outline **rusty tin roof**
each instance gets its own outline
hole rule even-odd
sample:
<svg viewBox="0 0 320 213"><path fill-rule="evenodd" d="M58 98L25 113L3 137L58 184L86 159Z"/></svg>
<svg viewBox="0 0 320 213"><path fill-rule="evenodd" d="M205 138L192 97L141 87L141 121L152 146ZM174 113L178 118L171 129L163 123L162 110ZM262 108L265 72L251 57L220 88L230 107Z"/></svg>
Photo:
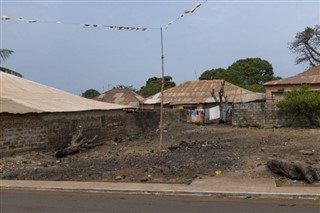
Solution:
<svg viewBox="0 0 320 213"><path fill-rule="evenodd" d="M310 84L320 84L320 65L313 67L297 75L290 77L277 80L273 81L267 82L264 84L265 86L276 85L291 85Z"/></svg>
<svg viewBox="0 0 320 213"><path fill-rule="evenodd" d="M139 108L141 103L144 101L144 98L138 94L131 90L126 88L116 88L118 89L114 89L107 91L93 99L104 102L113 103L131 106L135 108Z"/></svg>
<svg viewBox="0 0 320 213"><path fill-rule="evenodd" d="M172 105L189 104L212 103L219 102L219 93L221 85L222 80L195 80L193 81L188 81L175 87L168 89L164 91L164 103ZM232 84L228 82L225 82L225 94L228 98L229 102L237 103L242 102L248 102L260 100L265 100L265 93L256 93L237 86ZM154 95L145 99L144 104L155 104L160 103L161 98L161 94L158 93Z"/></svg>

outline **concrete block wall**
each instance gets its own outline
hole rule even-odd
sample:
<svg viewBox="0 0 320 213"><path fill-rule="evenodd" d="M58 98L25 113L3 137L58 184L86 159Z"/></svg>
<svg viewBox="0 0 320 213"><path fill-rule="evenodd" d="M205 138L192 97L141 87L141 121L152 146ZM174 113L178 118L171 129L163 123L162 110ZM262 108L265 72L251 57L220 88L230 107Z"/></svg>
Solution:
<svg viewBox="0 0 320 213"><path fill-rule="evenodd" d="M16 115L5 114L1 114L0 119L0 152L5 152L11 150L22 150L28 148L35 148L47 144L48 140L46 136L47 131L43 121L41 120L39 116L31 115L18 115L23 119L16 119Z"/></svg>
<svg viewBox="0 0 320 213"><path fill-rule="evenodd" d="M308 119L299 117L293 123L293 117L287 114L283 111L277 107L275 103L266 103L241 103L233 105L232 122L232 126L249 127L249 126L254 127L279 126L289 126L306 127L310 125ZM317 126L320 126L319 118L315 118L315 122Z"/></svg>
<svg viewBox="0 0 320 213"><path fill-rule="evenodd" d="M171 126L181 122L186 122L185 110L183 109L164 109L164 115L163 119L164 123L164 128L169 128Z"/></svg>
<svg viewBox="0 0 320 213"><path fill-rule="evenodd" d="M47 129L48 146L58 148L66 146L70 142L72 135L78 131L79 126L81 126L84 135L89 138L99 135L104 136L113 131L122 128L124 120L122 117L124 116L124 112L121 110L117 110L115 111L88 111L80 112L58 113L48 113L41 115L41 119L44 121L44 125L48 128Z"/></svg>
<svg viewBox="0 0 320 213"><path fill-rule="evenodd" d="M260 126L264 125L265 121L265 108L263 104L261 103L252 103L248 104L234 104L233 108L232 121L232 125L237 126Z"/></svg>
<svg viewBox="0 0 320 213"><path fill-rule="evenodd" d="M70 141L72 136L77 130L79 125L83 128L83 133L86 137L90 138L96 135L102 136L106 140L111 139L120 134L130 136L151 131L155 132L159 125L159 120L160 116L158 112L141 112L127 113L121 110L108 111L93 111L61 113L46 113L38 114L34 113L28 114L10 114L4 113L0 114L0 153L21 150L25 150L37 148L56 149L66 146ZM170 125L179 121L180 110L169 110L164 112L164 117L165 125Z"/></svg>

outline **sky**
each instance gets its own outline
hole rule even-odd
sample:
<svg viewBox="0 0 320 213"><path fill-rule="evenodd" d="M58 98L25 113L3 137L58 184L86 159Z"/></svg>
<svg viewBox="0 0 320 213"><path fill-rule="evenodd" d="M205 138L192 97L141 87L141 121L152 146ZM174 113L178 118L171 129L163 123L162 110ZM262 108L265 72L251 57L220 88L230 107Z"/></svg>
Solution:
<svg viewBox="0 0 320 213"><path fill-rule="evenodd" d="M204 71L217 68L226 68L239 59L259 57L273 64L274 76L287 77L298 74L307 68L307 64L301 65L295 65L295 56L288 48L288 42L293 41L297 32L302 31L308 26L313 27L320 23L320 0L228 0L191 1L183 0L150 0L84 1L67 0L63 1L41 0L28 1L20 0L0 0L0 9L1 17L8 16L13 20L0 20L0 49L12 49L15 53L1 65L20 73L27 79L63 90L78 95L88 89L95 89L102 93L118 85L132 86L137 89L144 85L149 77L161 77L161 34L160 28L184 14L184 10L190 10L198 3L203 3L199 8L176 21L163 31L164 59L165 75L173 76L173 81L179 84L191 80L196 80ZM81 27L81 24L99 24L117 26L147 27L146 31L128 31L98 27ZM38 20L34 23L17 21L18 18Z"/></svg>

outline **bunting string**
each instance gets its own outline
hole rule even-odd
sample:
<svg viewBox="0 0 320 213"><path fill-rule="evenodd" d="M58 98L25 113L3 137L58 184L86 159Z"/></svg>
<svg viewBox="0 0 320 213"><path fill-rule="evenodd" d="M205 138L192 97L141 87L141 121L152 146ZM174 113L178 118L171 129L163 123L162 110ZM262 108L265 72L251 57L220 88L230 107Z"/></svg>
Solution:
<svg viewBox="0 0 320 213"><path fill-rule="evenodd" d="M80 24L72 23L57 21L40 21L40 20L20 18L16 19L12 18L9 16L2 16L1 19L3 21L13 21L29 23L52 23L59 24L76 25L80 26L83 28L101 28L114 29L122 31L145 31L151 29L159 29L157 28L144 27L126 26L109 25L97 24ZM184 13L175 19L171 21L170 21L165 25L164 29L167 30L169 26L176 22L182 18L186 15L194 13L201 5L205 4L208 0L204 0L202 3L198 3L194 5L194 7L189 10L185 10Z"/></svg>
<svg viewBox="0 0 320 213"><path fill-rule="evenodd" d="M8 16L3 16L2 15L1 20L6 21L14 21L30 23L48 23L65 24L78 25L82 27L83 28L90 28L88 27L95 28L102 27L104 28L121 30L132 31L145 31L149 28L145 27L141 27L125 26L108 25L96 24L80 24L70 23L58 21L52 22L54 21L41 21L33 19L28 19L22 18L14 19Z"/></svg>
<svg viewBox="0 0 320 213"><path fill-rule="evenodd" d="M205 0L201 3L199 3L195 4L195 5L192 9L188 10L185 10L184 13L175 19L171 21L170 21L165 25L164 29L167 30L169 26L176 22L182 18L186 15L194 13L201 5L205 4L208 0Z"/></svg>

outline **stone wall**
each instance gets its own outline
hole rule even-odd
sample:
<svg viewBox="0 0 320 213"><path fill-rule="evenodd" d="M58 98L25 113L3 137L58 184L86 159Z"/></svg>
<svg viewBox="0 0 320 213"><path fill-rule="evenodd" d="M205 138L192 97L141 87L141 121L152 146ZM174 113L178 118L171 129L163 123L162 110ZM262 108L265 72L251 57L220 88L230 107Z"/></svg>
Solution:
<svg viewBox="0 0 320 213"><path fill-rule="evenodd" d="M127 112L120 110L112 110L108 111L96 111L76 112L29 114L10 114L4 113L0 114L0 153L21 150L25 150L38 148L55 149L61 148L67 145L71 141L72 134L76 132L80 125L83 130L83 134L88 138L98 135L107 140L111 139L120 134L122 136L128 136L155 131L159 126L159 120L160 116L158 112ZM164 125L171 125L179 121L180 117L180 111L176 110L164 110Z"/></svg>
<svg viewBox="0 0 320 213"><path fill-rule="evenodd" d="M232 125L236 126L245 127L261 127L284 126L294 126L305 127L310 126L310 122L304 118L297 118L293 123L293 117L287 114L283 111L277 107L275 103L240 103L233 105L232 120ZM313 125L320 126L320 117L314 118Z"/></svg>

